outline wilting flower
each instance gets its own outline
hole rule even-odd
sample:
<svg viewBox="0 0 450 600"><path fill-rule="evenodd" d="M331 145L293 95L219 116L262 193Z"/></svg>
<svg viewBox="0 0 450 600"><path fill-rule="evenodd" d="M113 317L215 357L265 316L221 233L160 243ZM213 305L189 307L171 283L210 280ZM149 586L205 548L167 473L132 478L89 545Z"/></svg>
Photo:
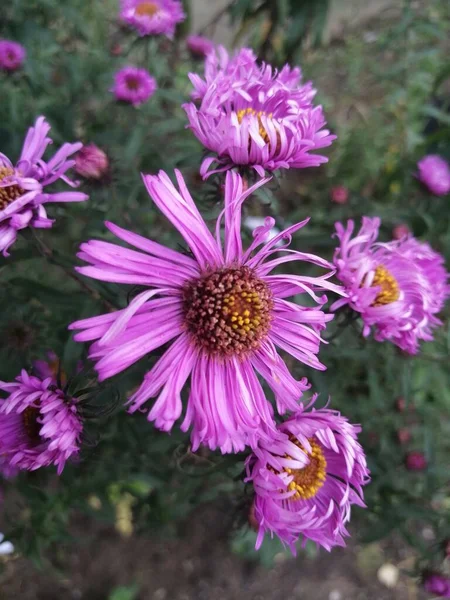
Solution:
<svg viewBox="0 0 450 600"><path fill-rule="evenodd" d="M191 35L187 37L186 42L187 47L194 57L206 57L215 47L214 43L209 39L203 36L197 35Z"/></svg>
<svg viewBox="0 0 450 600"><path fill-rule="evenodd" d="M242 449L262 435L262 423L274 428L271 403L267 402L255 371L265 379L274 392L279 413L296 409L299 396L308 388L307 380L294 380L276 349L276 345L312 368L325 369L316 356L321 340L319 332L332 317L319 310L327 297L316 295L315 291L327 289L339 292L340 288L327 281L332 271L320 277L272 273L274 269L285 262L306 261L328 269L331 264L317 256L287 249L292 234L305 225L307 220L293 225L267 242L274 220L270 218L253 232L254 240L247 250L242 249L241 232L241 204L264 180L244 191L241 177L235 171L227 174L225 186L225 207L218 220L214 238L201 217L180 173L176 172L179 192L162 170L157 176L144 176L145 185L157 206L179 231L188 245L193 256L180 253L107 222L108 229L118 237L141 251L131 250L107 242L94 240L82 245L79 257L91 264L77 269L80 273L100 280L143 286L147 289L135 297L126 309L76 322L69 328L83 330L74 337L79 342L97 340L90 348L90 357L95 360L100 381L122 371L160 346L172 341L170 347L146 375L141 386L130 398L131 412L139 410L151 398L157 398L147 417L159 428L168 432L182 413L180 392L191 375L190 394L185 418L181 428L185 431L193 424L192 441L195 450L202 443L225 452ZM319 307L306 307L290 302L287 298L301 293L308 294ZM221 236L221 223L225 224L225 240ZM276 247L282 239L283 248Z"/></svg>
<svg viewBox="0 0 450 600"><path fill-rule="evenodd" d="M49 193L43 189L59 179L76 188L76 183L72 182L65 174L67 170L73 166L75 161L69 158L82 147L82 143L65 143L47 163L42 158L47 146L53 142L47 135L51 127L41 115L36 121L34 127L30 128L26 136L20 157L15 167L5 155L0 153L0 249L7 257L9 247L16 241L17 231L27 227L44 228L51 228L54 220L48 218L44 207L44 203L61 202L78 202L86 200L88 196L84 193L68 191Z"/></svg>
<svg viewBox="0 0 450 600"><path fill-rule="evenodd" d="M330 309L335 310L346 304L361 314L364 324L363 335L368 336L372 327L375 331L374 336L377 341L390 341L411 354L417 354L420 340L433 340L432 329L441 323L435 316L441 309L450 292L450 288L447 283L448 275L443 265L443 258L426 244L419 242L412 237L386 243L376 243L381 219L363 217L362 226L357 235L351 239L354 229L354 222L349 220L346 229L341 223L336 223L336 234L340 241L340 245L336 250L334 258L338 279L344 284L348 298L340 299Z"/></svg>
<svg viewBox="0 0 450 600"><path fill-rule="evenodd" d="M120 17L122 21L128 24L138 31L139 36L164 34L171 39L174 35L176 25L184 20L186 16L183 10L182 3L177 0L122 0L121 7Z"/></svg>
<svg viewBox="0 0 450 600"><path fill-rule="evenodd" d="M426 572L423 577L423 586L426 591L431 594L441 597L446 598L450 598L450 579L439 573L433 572Z"/></svg>
<svg viewBox="0 0 450 600"><path fill-rule="evenodd" d="M137 106L145 102L153 95L157 88L156 80L144 69L131 66L127 66L115 73L115 81L112 90L117 100L127 102Z"/></svg>
<svg viewBox="0 0 450 600"><path fill-rule="evenodd" d="M422 452L413 451L415 452L410 452L406 455L405 460L405 465L408 470L413 471L424 471L427 467L427 460Z"/></svg>
<svg viewBox="0 0 450 600"><path fill-rule="evenodd" d="M20 469L33 470L53 464L57 466L57 473L61 473L67 460L79 452L82 425L74 400L66 396L64 392L55 386L53 379L49 377L43 380L23 370L13 383L0 382L0 389L8 394L0 403L0 454L9 465Z"/></svg>
<svg viewBox="0 0 450 600"><path fill-rule="evenodd" d="M345 546L344 537L348 535L346 524L350 518L352 504L364 507L362 487L370 480L363 449L357 440L357 435L361 430L360 426L350 424L339 412L328 409L306 411L309 406L300 410L286 421L279 425L277 435L271 440L262 439L246 461L247 481L252 481L255 491L254 514L259 526L256 548L261 546L265 534L276 535L295 553L297 540L302 537L304 543L309 539L321 545L328 550L335 546ZM317 399L314 394L311 404Z"/></svg>
<svg viewBox="0 0 450 600"><path fill-rule="evenodd" d="M8 71L14 71L20 68L25 60L26 54L25 48L20 44L16 42L8 40L0 40L0 69Z"/></svg>
<svg viewBox="0 0 450 600"><path fill-rule="evenodd" d="M342 185L338 185L331 188L331 194L330 192L331 201L338 204L345 204L348 202L349 194L348 188Z"/></svg>
<svg viewBox="0 0 450 600"><path fill-rule="evenodd" d="M317 166L327 161L326 157L310 152L330 145L336 137L323 128L326 123L321 106L313 107L312 102L315 92L310 83L301 84L301 73L299 68L292 69L286 65L279 73L267 64L258 65L251 50L243 49L231 60L223 49L219 50L219 66L214 52L206 58L205 81L196 75L190 75L195 88L194 98L201 98L200 107L192 103L183 105L189 120L189 126L202 144L215 154L203 161L200 171L203 176L236 166L252 166L262 177L265 170L272 171L281 168L300 168ZM219 164L215 170L208 171L213 162Z"/></svg>
<svg viewBox="0 0 450 600"><path fill-rule="evenodd" d="M450 193L450 167L446 160L444 160L440 155L427 155L418 162L418 178L433 194L441 196Z"/></svg>
<svg viewBox="0 0 450 600"><path fill-rule="evenodd" d="M108 157L105 152L95 145L92 143L84 146L75 156L75 171L83 177L88 179L99 180L107 174L109 167L109 162Z"/></svg>

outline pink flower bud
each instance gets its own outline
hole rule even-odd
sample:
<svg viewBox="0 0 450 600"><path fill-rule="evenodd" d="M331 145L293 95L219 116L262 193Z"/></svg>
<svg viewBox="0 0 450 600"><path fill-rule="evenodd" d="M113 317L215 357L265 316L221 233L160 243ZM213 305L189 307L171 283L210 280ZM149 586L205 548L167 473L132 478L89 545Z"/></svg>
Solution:
<svg viewBox="0 0 450 600"><path fill-rule="evenodd" d="M403 444L407 444L411 439L411 433L409 429L402 428L397 431L397 438L399 443L403 445Z"/></svg>
<svg viewBox="0 0 450 600"><path fill-rule="evenodd" d="M331 192L330 194L332 202L339 204L346 204L350 195L347 187L341 185L331 187Z"/></svg>
<svg viewBox="0 0 450 600"><path fill-rule="evenodd" d="M94 144L90 144L83 147L78 153L75 158L75 170L78 174L87 179L92 179L99 180L106 174L109 168L109 161L107 156L104 151L99 148Z"/></svg>
<svg viewBox="0 0 450 600"><path fill-rule="evenodd" d="M411 452L406 455L405 461L405 465L408 470L413 471L424 471L427 467L427 462L425 456L420 452Z"/></svg>
<svg viewBox="0 0 450 600"><path fill-rule="evenodd" d="M393 238L398 240L403 238L407 236L410 232L410 231L409 227L405 224L400 224L396 226L395 226L392 231Z"/></svg>

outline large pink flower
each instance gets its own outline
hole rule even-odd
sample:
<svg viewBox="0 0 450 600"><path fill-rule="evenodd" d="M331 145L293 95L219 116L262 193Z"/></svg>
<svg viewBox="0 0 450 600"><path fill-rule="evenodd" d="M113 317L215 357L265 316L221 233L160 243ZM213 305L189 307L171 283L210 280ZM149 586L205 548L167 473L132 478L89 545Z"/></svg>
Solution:
<svg viewBox="0 0 450 600"><path fill-rule="evenodd" d="M442 308L446 299L449 295L448 275L443 265L444 261L442 257L431 249L428 244L421 243L410 236L384 244L377 242L380 219L363 217L362 226L357 235L352 238L354 223L350 220L345 228L340 222L335 225L340 244L335 253L334 262L337 269L337 277L344 285L347 297L336 302L331 308L335 310L346 304L361 314L364 324L363 335L368 336L372 327L375 331L375 339L379 341L390 341L409 353L414 354L418 352L420 340L433 340L432 329L441 322L435 316Z"/></svg>
<svg viewBox="0 0 450 600"><path fill-rule="evenodd" d="M240 450L274 427L272 406L266 399L255 372L265 379L274 392L279 413L296 409L299 396L308 387L307 380L295 381L277 351L276 345L302 362L318 369L325 369L317 357L321 340L320 331L332 317L319 310L327 297L316 295L316 290L341 290L329 281L332 271L320 277L301 275L274 274L274 269L285 262L306 261L330 269L330 263L316 256L287 249L292 235L306 224L307 220L292 226L268 241L275 220L270 218L253 232L254 240L247 250L243 249L240 232L242 203L264 180L244 191L241 177L233 171L227 174L225 188L225 207L217 222L215 237L211 234L197 209L180 173L176 172L179 191L163 171L157 176L144 175L144 181L151 196L158 207L179 231L188 245L193 256L180 253L109 223L106 227L119 238L137 248L140 252L102 241L91 241L82 245L79 256L91 265L78 268L79 273L101 280L147 287L125 309L76 322L70 328L83 330L74 337L78 341L95 341L90 350L90 357L95 360L100 380L113 376L164 344L171 344L130 399L132 413L141 409L150 398L157 398L147 417L161 429L169 431L182 412L181 391L190 375L191 383L183 431L193 425L192 440L194 449L203 443L226 452ZM298 294L307 294L319 307L304 307L286 299ZM225 227L225 237L222 241L221 223Z"/></svg>
<svg viewBox="0 0 450 600"><path fill-rule="evenodd" d="M44 203L61 202L78 202L86 200L88 196L84 193L69 191L63 191L55 193L48 193L44 188L60 179L72 187L77 186L64 174L76 163L70 157L82 147L82 143L64 144L49 161L45 162L42 158L47 147L52 141L47 135L50 130L50 126L46 121L41 115L36 121L34 127L30 128L25 139L20 157L15 167L5 155L0 153L0 250L7 257L9 247L16 241L17 231L27 227L44 228L51 228L54 221L48 218L44 207Z"/></svg>
<svg viewBox="0 0 450 600"><path fill-rule="evenodd" d="M181 22L186 18L181 2L177 0L122 0L121 7L120 18L126 23L136 29L141 36L163 34L170 38L174 36L176 25Z"/></svg>
<svg viewBox="0 0 450 600"><path fill-rule="evenodd" d="M363 449L357 440L357 435L361 430L360 426L352 425L339 412L326 409L312 410L308 412L301 407L297 413L278 426L277 435L271 440L262 439L247 460L247 481L252 481L255 490L254 515L259 527L256 548L260 547L266 533L277 536L295 553L297 539L303 538L304 543L308 538L329 550L334 546L345 546L344 538L347 534L346 525L350 518L351 505L355 504L364 507L362 487L370 480ZM311 404L317 399L314 395Z"/></svg>
<svg viewBox="0 0 450 600"><path fill-rule="evenodd" d="M0 381L0 389L7 393L7 397L0 401L0 455L4 464L12 468L32 470L53 464L57 466L57 473L61 473L67 460L79 452L82 425L74 399L66 397L65 393L56 386L53 377L43 379L30 375L23 369L16 381L9 383Z"/></svg>
<svg viewBox="0 0 450 600"><path fill-rule="evenodd" d="M202 175L231 168L236 165L253 167L262 177L264 172L284 168L299 168L317 166L327 161L326 157L310 152L330 145L336 137L322 127L326 124L321 106L313 107L312 102L315 92L310 83L302 84L300 68L291 69L287 64L279 73L269 65L258 65L251 50L243 49L231 59L222 47L219 51L219 64L215 53L210 53L206 59L205 80L194 74L189 75L196 89L193 97L201 100L199 107L194 102L184 105L189 121L189 126L202 144L215 154L204 160L200 170ZM217 163L217 169L208 171L212 163Z"/></svg>

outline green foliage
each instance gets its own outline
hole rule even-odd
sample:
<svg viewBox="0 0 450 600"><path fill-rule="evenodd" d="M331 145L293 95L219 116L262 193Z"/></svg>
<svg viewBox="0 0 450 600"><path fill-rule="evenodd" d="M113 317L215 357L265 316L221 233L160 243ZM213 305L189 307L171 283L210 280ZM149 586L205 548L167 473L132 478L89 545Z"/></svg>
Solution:
<svg viewBox="0 0 450 600"><path fill-rule="evenodd" d="M110 239L103 223L107 219L175 248L181 243L151 203L138 174L181 168L196 201L209 219L217 215L219 182L200 183L197 172L203 149L187 129L182 103L188 101L190 88L187 72L202 69L189 57L182 40L138 39L116 25L116 1L101 2L41 0L14 0L2 8L3 37L21 41L29 54L23 70L11 75L0 73L0 150L13 159L17 158L25 132L39 113L48 116L56 144L77 139L103 147L111 161L111 179L97 184L82 183L81 189L91 195L88 203L51 208L56 221L53 230L23 236L8 259L1 258L0 321L0 380L10 380L52 349L61 358L64 371L73 377L79 360L84 360L83 378L96 387L82 344L75 344L66 326L73 321L128 304L125 287L84 279L73 271L80 242L90 239ZM252 41L260 55L279 64L302 55L305 77L313 80L338 138L330 152L330 164L311 173L291 174L276 179L247 203L248 215L275 215L279 226L312 217L309 226L293 241L300 250L331 257L335 243L331 238L334 222L367 215L382 216L384 240L390 239L393 226L403 222L445 256L450 257L450 226L448 198L433 198L414 178L418 158L431 151L450 158L450 120L446 95L449 73L446 45L450 21L445 1L416 9L407 1L399 18L375 24L378 39L367 43L359 31L330 47L319 47L329 1L269 1L236 0L229 9L241 35L253 31ZM385 537L395 528L417 549L419 561L435 553L419 534L426 522L444 539L450 538L448 480L450 381L449 375L450 335L448 321L417 358L406 357L390 345L362 339L360 325L336 320L324 336L331 342L320 354L328 369L325 374L293 364L294 376L308 376L324 403L330 394L333 406L363 427L362 442L367 452L373 480L366 493L367 511L356 511L352 532L366 543ZM191 453L187 436L175 428L170 436L154 429L141 414L129 416L121 406L157 358L156 352L114 379L110 387L98 388L88 428L93 443L84 449L79 464L68 466L57 482L51 472L23 474L5 485L21 496L8 521L8 536L19 550L39 561L50 546L66 539L68 522L76 510L127 531L157 530L163 535L177 535L176 525L199 503L225 498L240 508L239 525L245 522L250 496L242 482L244 456L223 456L208 451ZM110 91L115 70L130 62L148 68L158 82L158 93L138 109L116 103ZM232 535L232 547L238 554L253 558L255 534L245 525ZM406 450L422 450L430 464L426 472L413 474L403 467ZM332 185L344 185L351 191L348 204L332 206L329 196ZM283 548L277 541L264 543L258 559L268 566ZM115 589L110 600L130 600L138 596L137 586ZM411 441L404 447L397 438L400 428L411 432ZM407 409L398 413L394 401L403 396ZM113 415L102 412L110 404Z"/></svg>

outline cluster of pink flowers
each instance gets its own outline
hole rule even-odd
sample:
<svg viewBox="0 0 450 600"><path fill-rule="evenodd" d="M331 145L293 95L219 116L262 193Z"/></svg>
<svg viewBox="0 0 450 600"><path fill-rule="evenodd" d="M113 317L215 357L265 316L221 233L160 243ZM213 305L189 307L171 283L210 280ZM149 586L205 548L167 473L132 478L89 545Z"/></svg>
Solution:
<svg viewBox="0 0 450 600"><path fill-rule="evenodd" d="M345 287L346 296L336 301L330 309L335 310L347 305L360 314L364 324L363 335L368 336L372 329L377 341L390 341L408 353L414 354L418 353L420 340L433 340L432 330L442 323L437 317L450 293L448 274L445 269L443 257L437 253L426 243L421 243L410 235L387 243L377 242L381 219L364 217L360 231L353 238L354 222L350 220L345 228L341 223L336 223L336 235L340 243L335 253L334 260L338 278Z"/></svg>
<svg viewBox="0 0 450 600"><path fill-rule="evenodd" d="M430 340L450 288L442 257L404 229L389 243L378 243L379 218L366 218L355 237L353 221L335 226L339 245L332 261L290 247L293 236L307 225L309 218L279 230L270 216L254 228L252 242L245 248L241 237L243 207L248 197L270 180L265 175L276 170L318 166L328 159L316 152L336 139L327 129L322 107L313 105L315 93L311 83L303 83L300 69L285 66L279 71L258 62L251 49L245 48L233 56L203 37L191 36L186 45L193 54L206 57L204 78L191 73L192 101L184 106L192 131L212 155L204 159L199 172L204 176L225 171L223 207L212 233L199 211L179 170L175 172L176 186L164 171L142 178L151 199L182 237L190 253L179 252L107 221L106 228L125 245L96 239L82 244L78 256L86 265L75 268L81 276L142 288L126 308L72 322L76 342L91 342L89 353L101 382L118 374L159 348L162 353L128 400L129 413L142 413L160 430L170 432L179 420L182 431L189 431L193 452L203 445L223 453L248 451L245 478L254 488L253 512L258 524L257 548L266 534L276 535L295 553L298 540L311 540L327 549L344 545L352 505L364 507L363 486L369 482L369 472L358 435L362 429L328 407L316 409L317 395L305 406L301 398L311 387L306 378L294 378L281 354L315 369L326 369L318 356L324 331L334 315L325 310L329 292L339 295L331 311L347 306L362 316L365 337L373 330L376 340L392 342L409 353L417 353L420 340ZM55 354L49 354L46 361L35 361L33 375L24 371L11 383L0 382L5 397L0 403L0 468L33 470L53 463L60 474L66 462L79 453L83 426L79 403L69 393ZM23 227L52 227L43 204L87 200L87 195L69 190L51 194L45 188L58 180L75 185L64 173L73 166L86 179L101 180L109 171L108 155L95 145L64 144L47 163L43 159L50 127L42 116L28 133L16 166L0 153L0 249L5 255ZM175 0L122 0L120 19L142 35L174 35L176 25L185 18L181 3ZM128 66L116 72L113 90L116 99L139 106L155 92L157 83L145 69ZM443 172L425 177L426 165L421 164L420 178L436 193L446 193ZM346 204L348 189L338 185L330 192L333 203ZM248 167L261 177L251 187L241 174ZM304 274L306 262L323 271L318 276ZM295 263L296 273L278 271L286 263ZM271 389L275 402L268 401L261 380ZM189 386L185 407L181 395ZM335 273L342 286L330 281Z"/></svg>

